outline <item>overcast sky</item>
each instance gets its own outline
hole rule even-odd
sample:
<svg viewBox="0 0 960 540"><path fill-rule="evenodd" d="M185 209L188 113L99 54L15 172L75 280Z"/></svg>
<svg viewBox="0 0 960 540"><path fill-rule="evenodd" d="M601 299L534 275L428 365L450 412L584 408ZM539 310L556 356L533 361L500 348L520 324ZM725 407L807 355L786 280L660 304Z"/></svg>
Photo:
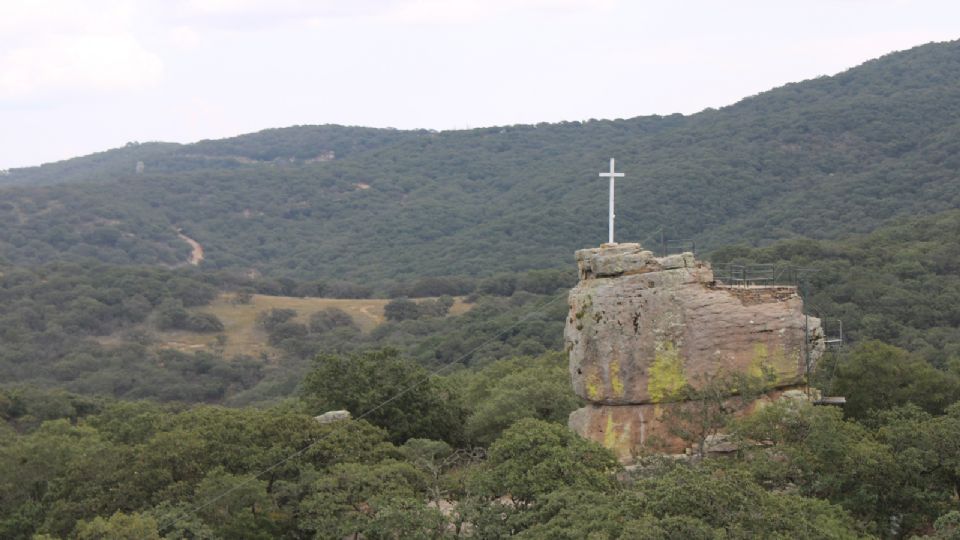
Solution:
<svg viewBox="0 0 960 540"><path fill-rule="evenodd" d="M446 129L595 118L627 118L646 114L693 113L708 107L720 107L785 83L838 72L883 54L928 42L960 39L960 2L915 0L751 1L481 0L0 0L0 169L38 164L119 146L127 142L156 140L186 142L297 124L332 123L381 127Z"/></svg>

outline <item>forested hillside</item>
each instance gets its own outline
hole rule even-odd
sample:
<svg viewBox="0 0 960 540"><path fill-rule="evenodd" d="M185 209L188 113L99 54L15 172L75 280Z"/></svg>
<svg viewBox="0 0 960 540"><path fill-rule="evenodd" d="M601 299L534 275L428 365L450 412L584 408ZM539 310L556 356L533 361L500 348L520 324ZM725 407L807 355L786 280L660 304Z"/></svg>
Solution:
<svg viewBox="0 0 960 540"><path fill-rule="evenodd" d="M501 274L481 280L417 280L392 292L396 297L459 294L473 306L466 313L446 316L446 310L430 311L400 297L389 304L387 321L365 333L347 314L278 311L259 323L263 340L281 355L279 361L266 361L258 354L237 355L220 322L205 320L205 306L219 293L231 298L256 293L299 297L356 292L337 284L242 278L197 270L58 263L32 268L0 267L0 379L7 383L29 383L121 397L151 397L165 400L250 402L274 399L292 391L314 355L325 352L347 353L389 345L426 366L476 366L492 360L559 350L566 307L564 295L575 279L572 272L537 271L521 274ZM759 263L808 269L809 310L824 318L830 337L837 337L841 320L848 343L879 340L905 349L942 371L960 358L960 211L894 222L868 235L855 235L843 240L785 240L764 248L733 246L717 250L711 258L718 274L726 263ZM207 346L186 350L164 350L165 331L194 332ZM265 317L271 309L247 306Z"/></svg>
<svg viewBox="0 0 960 540"><path fill-rule="evenodd" d="M960 114L960 41L892 54L837 75L788 85L723 108L694 114L434 132L331 126L299 126L192 144L144 143L0 175L0 539L184 538L630 538L957 538L960 531ZM632 470L623 469L611 452L565 427L569 413L584 404L572 390L562 336L568 289L577 281L572 251L606 239L606 181L596 177L611 155L628 175L618 185L618 236L659 250L660 240L692 239L720 276L726 265L768 265L801 276L807 311L824 319L830 338L844 330L845 344L822 357L813 374L813 387L848 398L843 408L815 407L802 398L772 401L748 414L722 393L681 389L696 400L657 404L671 433L702 452L663 458L638 445ZM725 459L704 459L707 430L724 449ZM192 266L184 234L203 245L205 259ZM739 393L768 390L761 380L738 379ZM314 416L343 408L354 418L330 423Z"/></svg>
<svg viewBox="0 0 960 540"><path fill-rule="evenodd" d="M281 405L264 408L160 405L23 389L0 391L0 529L3 538L279 538L504 538L823 538L955 538L960 515L956 510L960 432L960 408L948 405L958 395L934 396L929 385L905 388L894 378L862 379L863 373L844 369L839 381L871 384L873 394L899 397L845 420L840 409L781 401L739 421L728 411L718 411L735 449L726 459L700 460L639 455L639 468L626 472L608 450L561 425L578 400L570 392L563 354L516 358L445 377L429 377L421 367L389 350L348 356L320 355L299 390ZM869 359L904 360L895 348L874 344L857 350L851 368ZM336 407L363 413L363 419L321 424L310 416ZM936 411L927 412L912 404L918 397Z"/></svg>
<svg viewBox="0 0 960 540"><path fill-rule="evenodd" d="M72 182L109 181L127 178L136 171L138 161L164 172L174 173L189 170L231 168L263 162L278 164L286 163L327 161L397 143L426 133L369 128L332 126L299 126L282 129L270 129L257 133L219 140L206 140L187 145L152 142L143 143L131 142L124 147L31 168L16 169L6 176L0 176L0 185L42 185Z"/></svg>
<svg viewBox="0 0 960 540"><path fill-rule="evenodd" d="M38 168L11 170L0 193L0 257L17 265L89 258L116 263L172 264L185 260L189 248L175 234L178 227L206 248L205 267L259 272L267 276L375 282L434 275L474 275L566 265L574 248L597 244L605 238L606 188L596 175L612 155L628 175L618 186L618 227L620 239L693 238L706 250L733 243L763 244L790 237L834 238L872 230L893 217L943 211L960 206L960 42L927 45L886 56L835 76L792 84L746 99L730 107L691 115L504 127L445 132L383 130L329 126L288 128L190 145L142 144Z"/></svg>
<svg viewBox="0 0 960 540"><path fill-rule="evenodd" d="M945 366L950 358L960 359L960 211L956 210L935 215L899 220L870 234L834 241L801 239L780 241L764 248L732 246L717 250L712 257L716 269L721 272L725 263L744 264L758 263L807 269L804 280L809 284L808 309L826 319L827 328L836 334L839 329L837 320L842 320L847 339L855 341L880 340L922 353L936 365Z"/></svg>

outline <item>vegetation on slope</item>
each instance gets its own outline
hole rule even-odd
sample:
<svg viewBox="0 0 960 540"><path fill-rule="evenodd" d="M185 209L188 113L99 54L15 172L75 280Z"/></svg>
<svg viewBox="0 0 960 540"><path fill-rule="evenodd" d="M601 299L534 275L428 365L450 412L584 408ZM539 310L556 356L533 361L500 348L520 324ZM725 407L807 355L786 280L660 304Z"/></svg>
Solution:
<svg viewBox="0 0 960 540"><path fill-rule="evenodd" d="M533 538L899 538L922 533L945 539L956 530L955 494L960 436L960 410L954 405L935 415L913 406L884 407L860 422L843 419L840 410L787 401L773 404L728 425L740 450L726 460L642 459L640 469L625 474L609 451L570 432L561 422L571 407L563 355L512 359L450 377L428 377L416 364L388 350L356 356L319 358L300 396L268 409L166 406L16 389L0 392L0 536L25 539L37 534L75 538L125 537L152 538L330 538L361 534L366 537L483 538L514 536ZM320 425L310 417L331 407L346 407L365 418ZM538 391L517 393L519 384Z"/></svg>
<svg viewBox="0 0 960 540"><path fill-rule="evenodd" d="M205 161L203 167L178 167L167 154L145 160L146 172L136 176L132 156L124 176L107 181L101 168L90 167L87 174L63 174L64 186L6 188L0 208L0 255L17 264L86 257L115 262L169 263L186 258L187 248L173 233L178 226L206 248L206 267L260 271L267 276L376 282L425 276L465 275L559 267L573 249L598 243L604 236L607 197L596 175L607 156L616 156L628 175L618 190L619 238L637 240L656 238L661 228L671 238L693 238L710 248L736 242L764 243L800 235L827 238L872 230L894 216L943 211L960 206L956 184L960 159L960 42L926 45L872 61L837 76L788 85L725 108L692 115L502 127L439 133L328 127L290 128L177 148L168 154L238 155L254 163ZM47 181L42 168L11 173L19 183ZM300 158L337 148L335 160L305 164Z"/></svg>
<svg viewBox="0 0 960 540"><path fill-rule="evenodd" d="M192 145L145 144L6 175L0 201L0 488L0 538L328 538L347 537L756 538L957 537L960 433L960 216L957 196L960 43L947 43L891 55L837 76L786 86L721 110L693 115L433 133L322 126L283 129ZM625 237L690 236L712 248L735 239L749 244L714 250L713 262L788 264L812 268L809 304L824 318L842 318L853 347L821 363L816 381L849 399L844 411L782 401L739 421L726 412L713 419L732 433L737 453L725 461L642 459L639 470L626 475L608 452L562 426L579 401L571 392L561 342L565 290L572 278L570 252L603 237L605 213L592 162L612 154L629 167L618 212ZM321 295L364 299L375 294L403 297L469 295L472 309L445 317L452 300L377 300L388 319L371 328ZM257 358L227 353L229 312L242 311L279 357ZM178 268L190 249L176 237L179 227L204 245L208 257L200 268ZM152 340L171 332L210 344L191 355ZM310 417L340 407L362 418L324 426ZM184 402L258 403L263 406L228 408ZM289 297L257 310L258 294ZM935 212L929 217L891 221L892 217Z"/></svg>
<svg viewBox="0 0 960 540"><path fill-rule="evenodd" d="M408 353L425 365L472 365L517 354L536 354L559 347L564 307L559 291L567 273L534 273L502 277L496 282L467 283L478 291L469 305L459 301L360 299L347 300L253 294L257 291L290 294L324 290L318 283L241 279L189 269L111 266L99 264L57 263L40 267L0 267L0 387L25 383L117 397L191 401L272 401L294 390L315 355L324 352L351 352L390 345ZM397 320L384 320L384 310L409 303L424 308ZM431 282L416 282L400 290L426 290ZM286 317L270 325L260 318L276 313ZM533 294L527 288L551 294Z"/></svg>
<svg viewBox="0 0 960 540"><path fill-rule="evenodd" d="M120 268L100 265L58 264L31 269L6 267L0 281L0 314L4 347L0 349L0 371L6 384L27 382L124 397L197 400L229 400L233 403L268 401L287 394L297 386L313 357L322 353L350 353L389 345L426 366L477 366L516 355L536 355L561 348L565 290L571 285L570 273L541 271L476 280L425 279L396 285L397 292L449 290L450 285L470 294L470 310L458 302L451 314L410 311L407 300L332 300L309 296L293 298L282 296L327 290L323 284L285 280L252 280L186 269ZM960 211L894 223L871 234L839 241L788 240L763 248L735 247L719 249L712 256L718 270L725 262L782 264L811 268L809 306L824 319L828 332L835 335L841 318L848 342L878 340L898 346L941 371L960 360L960 280ZM344 310L350 325L311 320L333 306ZM257 321L271 309L291 316L268 328ZM387 305L394 309L390 320L380 319ZM161 324L188 325L162 331ZM214 319L193 320L206 314Z"/></svg>

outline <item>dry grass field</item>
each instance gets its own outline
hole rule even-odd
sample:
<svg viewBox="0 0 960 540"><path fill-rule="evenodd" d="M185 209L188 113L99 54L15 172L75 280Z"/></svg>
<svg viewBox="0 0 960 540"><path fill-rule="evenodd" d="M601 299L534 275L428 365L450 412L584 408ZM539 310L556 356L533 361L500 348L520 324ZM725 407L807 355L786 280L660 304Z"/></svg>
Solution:
<svg viewBox="0 0 960 540"><path fill-rule="evenodd" d="M383 299L345 299L311 298L253 295L250 304L237 304L232 302L234 294L223 294L212 303L192 310L212 313L220 319L225 328L223 333L227 339L222 351L226 357L244 354L257 357L263 354L273 358L276 351L266 344L267 336L256 324L256 318L259 313L276 308L283 308L297 310L297 320L306 324L311 313L330 307L337 307L348 313L364 332L368 332L384 321L384 306L390 301ZM185 351L193 351L217 348L217 336L213 334L202 334L183 331L155 332L158 345ZM469 311L471 305L464 303L461 298L457 298L450 312L453 316Z"/></svg>

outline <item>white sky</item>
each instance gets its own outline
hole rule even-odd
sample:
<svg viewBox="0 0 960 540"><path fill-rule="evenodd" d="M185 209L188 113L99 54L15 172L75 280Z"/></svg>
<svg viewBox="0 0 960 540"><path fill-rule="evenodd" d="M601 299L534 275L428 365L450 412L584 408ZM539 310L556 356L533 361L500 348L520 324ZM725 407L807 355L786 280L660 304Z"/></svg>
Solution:
<svg viewBox="0 0 960 540"><path fill-rule="evenodd" d="M917 0L689 1L553 0L0 0L0 169L39 164L140 141L157 140L187 142L297 124L334 123L380 127L445 129L595 118L627 118L645 114L693 113L708 107L719 107L785 83L838 72L883 54L928 42L960 39L960 2Z"/></svg>

